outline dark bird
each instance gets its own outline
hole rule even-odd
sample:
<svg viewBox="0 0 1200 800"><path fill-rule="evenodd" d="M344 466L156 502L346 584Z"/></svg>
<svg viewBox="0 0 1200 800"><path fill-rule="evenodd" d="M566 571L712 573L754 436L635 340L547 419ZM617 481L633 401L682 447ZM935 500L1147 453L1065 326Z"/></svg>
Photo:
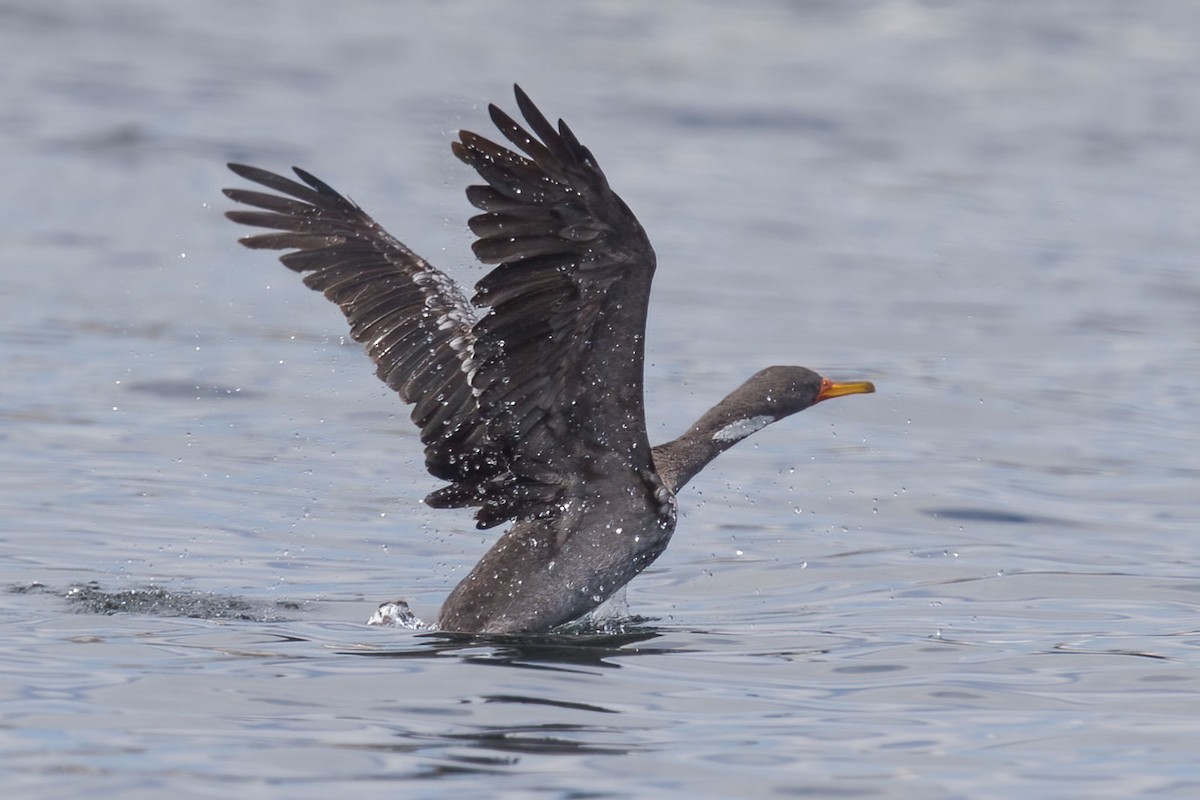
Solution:
<svg viewBox="0 0 1200 800"><path fill-rule="evenodd" d="M513 88L527 129L493 104L490 118L515 150L463 130L452 152L477 172L484 183L467 187L467 199L483 213L469 219L477 259L496 267L478 282L469 303L457 284L384 230L358 206L303 169L294 168L298 181L251 166L229 164L234 173L270 190L225 189L230 200L259 210L231 210L225 216L238 223L272 230L240 239L247 248L288 250L279 260L341 308L355 340L364 344L380 378L413 407L412 419L420 430L428 472L447 483L424 499L434 508L473 507L479 529L514 522L450 594L437 619L439 629L456 632L525 633L546 631L592 611L662 554L676 526L676 493L714 457L764 426L830 398L875 391L869 381L835 383L804 367L774 366L759 371L702 417L680 438L652 448L648 442L643 401L644 334L655 254L641 224L611 187L595 159L563 121L553 126L518 86Z"/></svg>

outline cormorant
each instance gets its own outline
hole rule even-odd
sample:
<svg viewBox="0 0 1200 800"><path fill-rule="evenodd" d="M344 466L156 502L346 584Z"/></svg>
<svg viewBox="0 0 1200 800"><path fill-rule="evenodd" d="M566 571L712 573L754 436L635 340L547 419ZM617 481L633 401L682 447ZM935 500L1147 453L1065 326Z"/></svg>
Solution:
<svg viewBox="0 0 1200 800"><path fill-rule="evenodd" d="M358 206L306 171L293 168L302 183L255 167L230 163L231 171L274 192L225 189L228 198L259 210L233 210L225 215L234 222L272 230L240 239L248 248L286 250L280 261L339 306L385 382L411 405L431 475L447 482L425 499L434 508L473 507L479 529L514 522L444 601L436 626L450 632L529 633L545 631L583 616L619 590L663 552L676 526L676 492L714 457L761 428L825 399L875 391L870 381L835 383L806 368L780 365L761 370L699 419L683 436L653 448L648 442L643 403L644 332L655 255L643 227L609 185L595 159L563 121L553 126L518 86L513 89L528 130L493 104L490 118L516 151L464 130L451 148L485 183L467 187L468 200L483 213L469 219L477 259L497 267L479 281L469 302L457 284L383 229Z"/></svg>

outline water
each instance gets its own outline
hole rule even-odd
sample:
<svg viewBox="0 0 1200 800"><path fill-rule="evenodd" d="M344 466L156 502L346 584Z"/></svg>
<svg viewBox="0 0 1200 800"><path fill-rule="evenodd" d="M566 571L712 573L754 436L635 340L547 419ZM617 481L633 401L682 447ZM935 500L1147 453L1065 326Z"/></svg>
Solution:
<svg viewBox="0 0 1200 800"><path fill-rule="evenodd" d="M1196 147L1200 11L1193 3L777 3L742 12L725 4L445 4L206 3L204 7L116 1L0 5L2 166L0 582L4 644L0 665L0 767L10 791L31 797L323 797L834 796L952 798L1194 796L1200 787L1196 398L1200 361L1200 151ZM800 362L838 378L872 378L881 392L820 405L729 451L686 489L672 548L629 588L630 629L623 635L536 642L458 641L362 625L378 602L404 596L426 618L492 539L460 514L420 506L431 487L404 409L376 379L333 308L270 258L236 247L219 188L236 183L223 162L305 166L353 197L417 250L469 283L483 272L469 261L465 170L446 147L458 127L487 131L486 101L511 107L510 82L520 81L549 114L565 116L651 233L660 257L649 334L648 398L652 439L667 440L760 365ZM118 614L81 613L69 591L109 598Z"/></svg>

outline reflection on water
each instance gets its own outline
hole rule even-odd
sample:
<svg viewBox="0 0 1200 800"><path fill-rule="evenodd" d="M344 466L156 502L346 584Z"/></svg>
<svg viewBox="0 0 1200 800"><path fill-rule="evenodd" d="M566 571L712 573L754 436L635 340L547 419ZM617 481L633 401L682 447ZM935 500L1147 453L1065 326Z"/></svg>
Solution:
<svg viewBox="0 0 1200 800"><path fill-rule="evenodd" d="M469 662L485 662L500 666L526 666L538 669L556 669L577 666L614 667L616 663L610 660L617 656L662 654L664 650L635 645L658 638L661 634L651 626L617 633L601 631L581 631L536 635L489 635L434 632L420 634L421 649L412 649L412 642L406 642L404 647L360 647L346 651L348 655L406 659L428 657L432 654L443 655L457 655ZM539 702L566 707L578 705L569 701L544 699L530 702Z"/></svg>

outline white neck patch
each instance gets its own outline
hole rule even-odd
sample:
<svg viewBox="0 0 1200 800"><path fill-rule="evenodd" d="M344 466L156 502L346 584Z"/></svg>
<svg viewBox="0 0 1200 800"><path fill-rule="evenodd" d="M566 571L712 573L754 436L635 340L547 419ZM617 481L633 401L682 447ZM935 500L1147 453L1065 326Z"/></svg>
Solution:
<svg viewBox="0 0 1200 800"><path fill-rule="evenodd" d="M775 417L768 415L761 415L735 421L716 431L712 436L712 440L717 442L738 441L754 433L775 421Z"/></svg>

